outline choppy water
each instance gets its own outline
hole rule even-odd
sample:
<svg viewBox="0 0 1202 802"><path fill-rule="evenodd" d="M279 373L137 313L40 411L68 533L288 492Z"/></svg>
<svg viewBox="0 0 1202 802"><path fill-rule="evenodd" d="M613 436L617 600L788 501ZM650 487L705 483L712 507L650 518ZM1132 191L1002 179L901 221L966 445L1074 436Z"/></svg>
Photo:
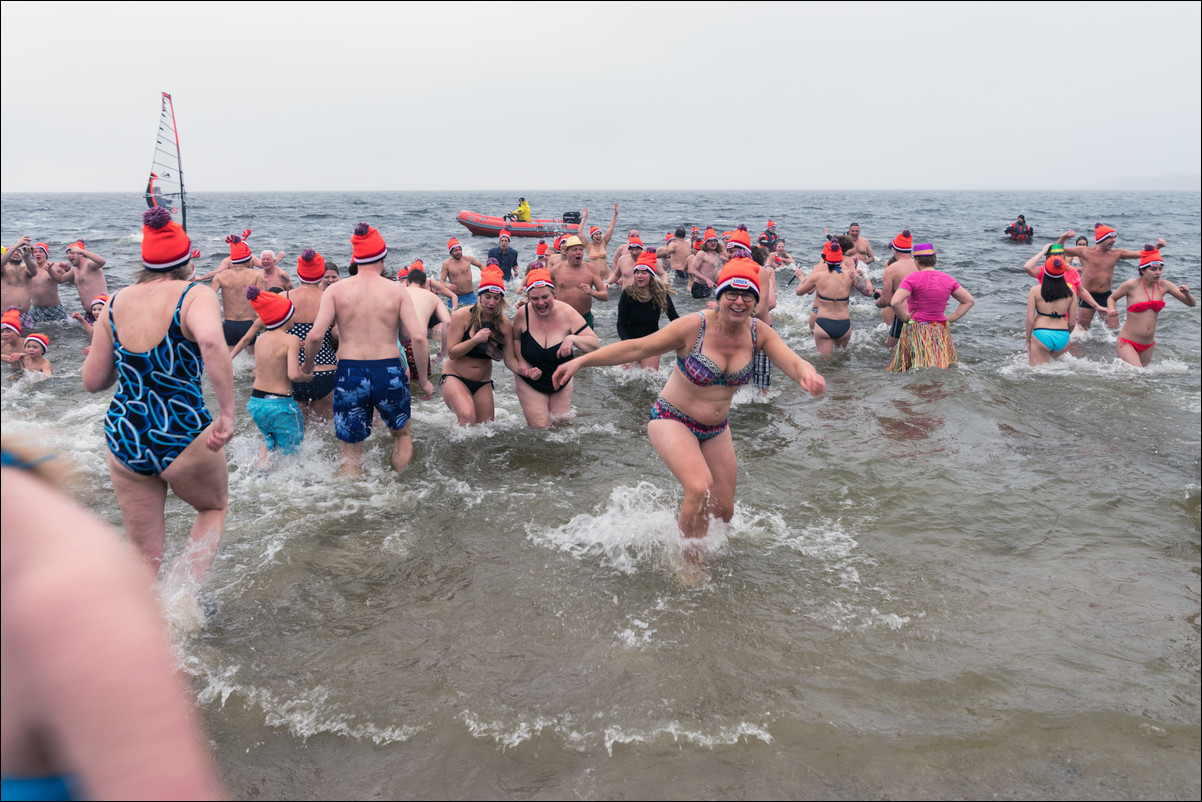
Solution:
<svg viewBox="0 0 1202 802"><path fill-rule="evenodd" d="M802 262L815 262L823 228L858 221L878 250L903 226L941 249L941 262L979 301L953 331L962 361L950 371L887 375L884 331L874 307L853 302L854 339L848 352L819 360L798 298L782 293L777 330L828 378L827 393L812 400L777 372L769 398L739 394L731 416L740 470L735 519L712 536L711 581L698 590L679 585L670 558L680 491L645 439L645 416L664 378L597 368L578 377L572 424L549 432L527 431L509 376L499 366L496 424L462 431L440 400L414 404L415 459L399 481L386 469L388 436L373 437L361 481L334 478L338 449L331 432L310 434L299 459L264 477L253 470L259 435L244 414L230 448L231 504L227 535L210 581L221 612L198 630L172 620L227 785L238 798L982 798L1198 798L1200 785L1200 312L1171 301L1161 316L1154 365L1142 373L1116 362L1112 334L1096 325L1066 360L1032 370L1022 349L1027 279L1020 266L1035 249L1002 242L999 231L1021 211L1043 237L1104 221L1116 227L1126 248L1166 236L1167 278L1199 287L1202 231L1198 193L629 193L626 197L532 196L536 217L589 205L601 226L620 200L619 232L636 226L650 243L678 224L761 227L772 216ZM457 211L511 209L517 193L198 195L188 218L206 270L224 255L224 235L251 226L254 249L315 247L345 267L353 223L368 220L387 238L393 266L419 257L438 265L450 235L479 257L491 245L453 223ZM109 397L85 395L79 384L83 333L70 327L51 330L56 379L3 381L4 431L34 431L79 459L81 500L120 526L105 466L101 419ZM138 252L139 195L4 195L3 241L28 233L58 246L79 237L110 260L110 286L125 285ZM191 512L170 500L168 549L179 550ZM603 342L615 340L616 297L595 309ZM239 410L250 393L251 363L235 362ZM514 241L524 260L534 242Z"/></svg>

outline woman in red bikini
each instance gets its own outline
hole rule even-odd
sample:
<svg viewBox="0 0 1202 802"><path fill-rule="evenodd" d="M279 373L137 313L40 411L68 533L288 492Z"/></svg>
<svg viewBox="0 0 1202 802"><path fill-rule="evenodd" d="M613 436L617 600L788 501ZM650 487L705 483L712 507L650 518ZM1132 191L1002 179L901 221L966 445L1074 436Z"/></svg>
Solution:
<svg viewBox="0 0 1202 802"><path fill-rule="evenodd" d="M1190 307L1196 306L1196 301L1187 285L1177 285L1162 279L1164 265L1159 249L1148 243L1140 254L1139 277L1125 281L1112 293L1108 302L1109 312L1113 315L1116 311L1116 301L1123 296L1128 296L1127 316L1116 342L1118 357L1128 363L1138 367L1146 367L1151 361L1156 343L1154 338L1158 314L1165 306L1164 295L1171 295Z"/></svg>

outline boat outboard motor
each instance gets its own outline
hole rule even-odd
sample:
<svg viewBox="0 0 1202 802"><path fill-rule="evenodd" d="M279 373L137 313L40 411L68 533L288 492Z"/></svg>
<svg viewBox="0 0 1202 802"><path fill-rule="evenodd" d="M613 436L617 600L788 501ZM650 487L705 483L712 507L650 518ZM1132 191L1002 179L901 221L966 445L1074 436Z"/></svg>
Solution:
<svg viewBox="0 0 1202 802"><path fill-rule="evenodd" d="M580 224L582 216L580 212L565 212L562 217L563 223L574 224Z"/></svg>

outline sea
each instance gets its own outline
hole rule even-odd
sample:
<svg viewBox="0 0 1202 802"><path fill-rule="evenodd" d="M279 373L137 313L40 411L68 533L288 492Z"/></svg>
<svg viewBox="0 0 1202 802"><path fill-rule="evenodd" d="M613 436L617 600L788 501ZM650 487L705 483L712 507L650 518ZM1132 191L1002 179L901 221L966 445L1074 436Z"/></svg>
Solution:
<svg viewBox="0 0 1202 802"><path fill-rule="evenodd" d="M495 241L471 235L454 220L461 209L501 214L525 194L538 218L589 208L589 221L604 228L620 204L612 252L632 227L651 245L679 225L760 231L771 217L800 264L817 263L824 233L857 222L881 259L869 269L878 285L889 240L904 227L937 247L940 265L974 295L977 305L951 328L960 359L951 369L888 374L885 325L869 299L852 300L853 335L847 350L820 358L806 325L809 301L794 295L782 270L775 329L827 378L826 392L814 399L777 370L767 396L745 388L735 396L730 418L739 469L734 519L714 527L700 585L678 581L680 488L649 446L644 423L672 362L653 373L598 367L578 376L570 422L547 431L527 429L507 370L496 366L496 422L464 429L438 397L413 403L414 460L400 477L387 468L390 438L376 425L359 479L337 477L339 448L330 428L310 430L299 456L261 474L254 465L261 438L244 409L254 374L249 356L235 360L236 435L228 447L230 502L227 530L207 587L218 612L207 620L164 588L164 621L192 689L224 782L235 799L1046 799L1198 799L1200 795L1200 458L1202 454L1202 310L1167 299L1151 367L1137 370L1116 360L1115 333L1099 323L1074 335L1069 356L1032 369L1025 354L1026 259L1064 231L1108 223L1131 250L1164 236L1167 280L1202 286L1202 199L1199 192L671 192L514 192L192 193L187 222L205 272L229 253L224 238L250 227L252 250L285 250L287 268L309 246L346 269L354 224L368 221L386 238L391 270L420 257L436 271L453 236L482 262ZM74 323L48 327L55 377L2 379L3 433L31 435L75 460L74 497L120 529L121 520L106 468L102 420L112 392L88 395L80 384L84 332ZM110 290L128 284L139 261L141 194L4 194L1 239L48 241L55 256L77 238L107 258ZM179 554L193 513L170 496L167 555ZM602 343L616 340L616 293L594 307ZM1033 245L1010 244L1001 232L1021 212L1038 233ZM684 292L674 299L682 313L702 308ZM1134 262L1120 262L1115 282L1137 275ZM537 241L514 239L524 265ZM80 304L71 286L62 287L68 312Z"/></svg>

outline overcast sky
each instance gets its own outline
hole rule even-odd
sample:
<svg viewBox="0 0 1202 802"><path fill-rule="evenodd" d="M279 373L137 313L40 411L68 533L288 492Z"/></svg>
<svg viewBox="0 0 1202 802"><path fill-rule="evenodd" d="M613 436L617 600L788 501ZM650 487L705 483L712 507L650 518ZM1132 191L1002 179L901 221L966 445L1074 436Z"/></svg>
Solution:
<svg viewBox="0 0 1202 802"><path fill-rule="evenodd" d="M470 3L2 3L2 191L141 191L149 169L163 90L174 96L188 190L817 189L1025 189L1105 186L1116 181L1202 173L1200 3Z"/></svg>

